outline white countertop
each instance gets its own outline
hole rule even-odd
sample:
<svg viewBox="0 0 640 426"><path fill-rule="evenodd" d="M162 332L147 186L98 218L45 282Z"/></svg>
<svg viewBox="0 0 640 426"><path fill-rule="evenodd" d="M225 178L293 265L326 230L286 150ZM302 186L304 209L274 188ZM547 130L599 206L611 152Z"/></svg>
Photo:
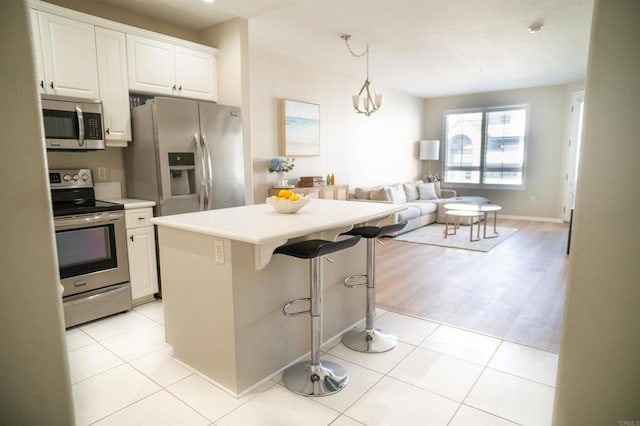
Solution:
<svg viewBox="0 0 640 426"><path fill-rule="evenodd" d="M153 207L157 204L153 201L143 200L128 198L111 198L109 199L103 199L103 201L107 201L116 203L123 204L126 210L132 209Z"/></svg>
<svg viewBox="0 0 640 426"><path fill-rule="evenodd" d="M317 199L312 200L296 214L282 214L275 212L268 204L260 204L153 218L151 222L159 226L163 226L260 245L268 244L327 230L352 225L387 216L395 212L404 210L405 206L401 204L375 203Z"/></svg>

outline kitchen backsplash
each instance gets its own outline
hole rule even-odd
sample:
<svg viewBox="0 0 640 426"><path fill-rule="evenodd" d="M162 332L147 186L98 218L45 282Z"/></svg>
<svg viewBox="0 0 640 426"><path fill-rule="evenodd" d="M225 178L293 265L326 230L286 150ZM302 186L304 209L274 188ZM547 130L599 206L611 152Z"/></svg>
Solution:
<svg viewBox="0 0 640 426"><path fill-rule="evenodd" d="M126 178L124 168L124 162L121 148L106 148L105 150L84 152L65 152L47 151L47 156L48 166L50 169L71 168L91 168L95 184L104 183L117 183L120 187L120 195L126 197Z"/></svg>

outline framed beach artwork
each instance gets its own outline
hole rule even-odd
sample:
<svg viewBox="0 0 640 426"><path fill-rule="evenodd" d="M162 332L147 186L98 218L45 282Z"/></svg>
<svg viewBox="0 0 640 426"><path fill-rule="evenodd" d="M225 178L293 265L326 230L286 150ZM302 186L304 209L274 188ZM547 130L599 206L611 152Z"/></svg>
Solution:
<svg viewBox="0 0 640 426"><path fill-rule="evenodd" d="M319 119L320 105L284 99L280 99L281 133L281 143L282 155L287 156L316 156L320 155L320 125Z"/></svg>

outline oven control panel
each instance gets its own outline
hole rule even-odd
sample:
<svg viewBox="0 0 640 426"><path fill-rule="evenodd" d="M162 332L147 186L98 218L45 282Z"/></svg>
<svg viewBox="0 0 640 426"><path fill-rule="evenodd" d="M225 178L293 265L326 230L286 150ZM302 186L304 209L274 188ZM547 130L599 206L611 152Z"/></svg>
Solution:
<svg viewBox="0 0 640 426"><path fill-rule="evenodd" d="M51 188L92 188L93 184L92 173L91 169L58 169L49 171L49 181Z"/></svg>

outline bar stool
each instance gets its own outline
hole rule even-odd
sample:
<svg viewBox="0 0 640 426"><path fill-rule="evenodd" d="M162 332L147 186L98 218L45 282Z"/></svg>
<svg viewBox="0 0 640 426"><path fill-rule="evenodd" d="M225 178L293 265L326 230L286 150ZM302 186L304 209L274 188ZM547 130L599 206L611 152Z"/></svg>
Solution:
<svg viewBox="0 0 640 426"><path fill-rule="evenodd" d="M322 266L322 256L354 246L360 241L360 236L356 236L343 240L331 241L316 239L286 244L275 249L274 253L287 255L302 259L310 259L310 298L294 299L283 306L282 311L285 316L296 316L310 312L311 322L311 360L301 361L289 367L284 371L283 378L284 385L293 392L307 396L322 396L332 394L341 390L348 382L348 373L341 365L331 362L320 362L320 351L322 328L321 316L323 271ZM288 308L296 302L309 301L310 307L307 311L289 312Z"/></svg>
<svg viewBox="0 0 640 426"><path fill-rule="evenodd" d="M344 333L342 337L342 343L350 349L361 352L374 353L384 352L394 348L397 343L397 337L391 334L386 331L374 328L375 300L375 245L378 237L387 235L398 231L406 227L407 221L403 221L395 224L380 227L372 226L367 226L355 228L343 234L360 236L367 239L367 273L364 275L353 275L345 278L343 282L345 286L351 288L358 287L363 285L367 285L366 306L366 324L364 329L354 328ZM349 281L356 278L364 278L365 282L356 284L349 284Z"/></svg>

